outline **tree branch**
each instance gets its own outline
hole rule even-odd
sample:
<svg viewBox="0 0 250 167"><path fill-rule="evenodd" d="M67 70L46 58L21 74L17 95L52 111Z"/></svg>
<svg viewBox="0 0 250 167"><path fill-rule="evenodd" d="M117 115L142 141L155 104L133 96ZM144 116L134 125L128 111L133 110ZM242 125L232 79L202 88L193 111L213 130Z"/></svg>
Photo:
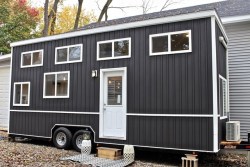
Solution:
<svg viewBox="0 0 250 167"><path fill-rule="evenodd" d="M107 1L103 8L102 9L98 19L98 22L102 22L101 21L103 17L105 13L106 15L106 19L107 17L107 11L109 7L112 2L112 0L107 0Z"/></svg>

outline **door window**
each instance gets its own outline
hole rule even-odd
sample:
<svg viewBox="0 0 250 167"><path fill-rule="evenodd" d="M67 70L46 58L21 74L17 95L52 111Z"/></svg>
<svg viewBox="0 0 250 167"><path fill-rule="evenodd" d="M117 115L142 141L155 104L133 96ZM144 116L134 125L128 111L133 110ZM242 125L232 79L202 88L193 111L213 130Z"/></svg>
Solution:
<svg viewBox="0 0 250 167"><path fill-rule="evenodd" d="M122 77L120 76L117 76L113 77L108 77L108 85L107 83L108 89L108 95L106 96L108 96L107 100L108 98L108 105L122 105Z"/></svg>

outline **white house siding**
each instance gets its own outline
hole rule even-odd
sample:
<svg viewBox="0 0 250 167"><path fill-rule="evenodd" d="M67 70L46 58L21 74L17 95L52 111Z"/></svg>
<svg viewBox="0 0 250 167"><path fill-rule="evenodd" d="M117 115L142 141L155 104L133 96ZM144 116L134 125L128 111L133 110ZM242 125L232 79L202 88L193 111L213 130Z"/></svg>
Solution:
<svg viewBox="0 0 250 167"><path fill-rule="evenodd" d="M236 120L241 122L241 138L247 141L247 132L250 132L250 22L245 22L243 23L229 24L225 26L229 40L229 47L228 51L229 55L229 80L230 106L230 120L234 121Z"/></svg>
<svg viewBox="0 0 250 167"><path fill-rule="evenodd" d="M8 112L9 94L9 87L10 69L10 60L6 60L8 61L4 61L0 62L0 129L4 128L5 130L8 126Z"/></svg>

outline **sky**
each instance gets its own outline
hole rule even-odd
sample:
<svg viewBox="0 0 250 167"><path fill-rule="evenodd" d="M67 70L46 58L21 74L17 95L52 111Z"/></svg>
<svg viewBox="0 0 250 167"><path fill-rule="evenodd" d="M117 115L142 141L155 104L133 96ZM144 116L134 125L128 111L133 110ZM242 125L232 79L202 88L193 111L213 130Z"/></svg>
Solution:
<svg viewBox="0 0 250 167"><path fill-rule="evenodd" d="M119 18L136 15L142 14L142 8L136 7L132 7L130 8L125 8L124 11L120 10L121 9L113 8L109 9L108 14L108 19L114 19ZM181 8L184 7L197 5L202 4L211 3L220 1L224 1L222 0L172 0L178 2L168 7L167 9ZM102 7L106 1L106 0L84 0L83 4L83 8L88 10L86 11L93 11L97 17L99 15L100 11L97 6L97 1L98 1L100 6ZM113 0L111 6L115 7L134 6L139 6L142 4L142 0ZM163 5L165 1L166 0L150 0L150 4L151 8L148 13L155 12L159 11ZM30 0L32 6L43 6L44 2L44 0ZM78 0L63 0L63 2L64 6L69 5L76 5L78 4Z"/></svg>

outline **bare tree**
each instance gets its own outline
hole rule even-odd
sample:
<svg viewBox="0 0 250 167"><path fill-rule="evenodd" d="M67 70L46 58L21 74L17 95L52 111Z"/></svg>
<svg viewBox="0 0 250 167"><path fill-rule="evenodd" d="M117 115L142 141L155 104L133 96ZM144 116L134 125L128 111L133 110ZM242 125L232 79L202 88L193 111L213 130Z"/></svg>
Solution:
<svg viewBox="0 0 250 167"><path fill-rule="evenodd" d="M55 25L56 21L56 17L58 6L58 4L60 0L55 0L53 6L52 11L51 9L49 16L48 17L49 23L51 21L50 32L51 35L55 34L54 33ZM52 22L51 20L52 19Z"/></svg>
<svg viewBox="0 0 250 167"><path fill-rule="evenodd" d="M141 0L142 4L138 7L141 7L143 11L142 10L143 14L149 13L147 12L153 8L152 3L152 1L150 0Z"/></svg>
<svg viewBox="0 0 250 167"><path fill-rule="evenodd" d="M83 0L78 0L78 9L75 21L74 25L74 29L75 31L78 27L81 13L82 9Z"/></svg>
<svg viewBox="0 0 250 167"><path fill-rule="evenodd" d="M99 16L98 21L99 22L101 22L102 19L105 14L105 19L107 19L108 15L107 17L107 12L109 7L113 0L107 0L107 1L103 7Z"/></svg>
<svg viewBox="0 0 250 167"><path fill-rule="evenodd" d="M106 22L108 19L108 10L111 9L118 9L125 13L126 13L124 9L129 8L138 8L138 6L120 6L122 7L116 6L108 6L108 7L105 13L104 12L105 20ZM98 1L98 0L96 2L96 3L99 10L102 11L102 9L99 4Z"/></svg>
<svg viewBox="0 0 250 167"><path fill-rule="evenodd" d="M166 9L166 8L176 3L179 3L177 1L171 0L166 0L163 5L161 9L159 10L162 11Z"/></svg>
<svg viewBox="0 0 250 167"><path fill-rule="evenodd" d="M41 35L46 36L48 35L49 23L48 16L48 12L49 0L45 0L44 7L44 25L43 34Z"/></svg>

